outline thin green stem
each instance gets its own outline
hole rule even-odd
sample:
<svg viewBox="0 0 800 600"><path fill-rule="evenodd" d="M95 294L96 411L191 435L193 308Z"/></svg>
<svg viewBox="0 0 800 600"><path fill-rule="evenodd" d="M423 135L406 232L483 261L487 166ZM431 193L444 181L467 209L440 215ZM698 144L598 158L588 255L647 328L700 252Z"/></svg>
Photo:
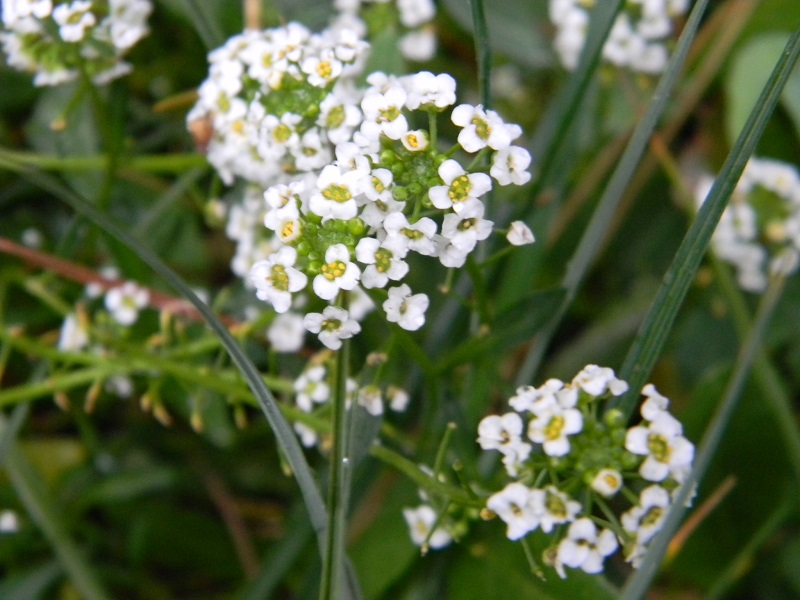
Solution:
<svg viewBox="0 0 800 600"><path fill-rule="evenodd" d="M30 152L15 151L0 147L0 159L7 159L7 168L14 169L12 165L37 167L42 169L63 172L77 172L101 170L107 170L110 158L106 155L80 156L61 157L42 155ZM157 173L178 173L201 167L207 167L206 158L199 154L167 154L163 155L146 155L126 157L123 162L125 166L120 172L129 171L143 171Z"/></svg>
<svg viewBox="0 0 800 600"><path fill-rule="evenodd" d="M341 597L341 584L344 560L344 544L346 527L347 499L349 495L346 489L346 482L350 480L345 474L350 462L346 452L347 444L347 383L349 364L350 345L349 340L345 340L340 350L334 354L334 395L332 399L332 447L330 461L328 488L328 516L325 549L319 599L324 600L335 600Z"/></svg>

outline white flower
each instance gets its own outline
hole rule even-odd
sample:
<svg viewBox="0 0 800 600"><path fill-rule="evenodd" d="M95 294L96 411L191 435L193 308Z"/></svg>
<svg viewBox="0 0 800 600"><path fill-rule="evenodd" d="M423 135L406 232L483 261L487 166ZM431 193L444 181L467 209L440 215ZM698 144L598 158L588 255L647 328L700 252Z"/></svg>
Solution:
<svg viewBox="0 0 800 600"><path fill-rule="evenodd" d="M523 428L523 423L521 418L518 413L510 412L501 416L495 415L488 416L481 420L478 427L478 432L479 436L477 440L482 449L486 450L495 449L502 451L506 446L512 446L520 441Z"/></svg>
<svg viewBox="0 0 800 600"><path fill-rule="evenodd" d="M572 568L579 568L587 573L602 573L604 558L612 553L619 547L615 535L610 530L604 529L598 534L596 525L589 518L581 518L571 524L567 532L567 537L558 545L556 565L562 564ZM563 569L558 572L563 577Z"/></svg>
<svg viewBox="0 0 800 600"><path fill-rule="evenodd" d="M69 313L65 318L61 328L58 344L59 351L76 351L85 348L89 342L89 334L86 319L79 314L73 313Z"/></svg>
<svg viewBox="0 0 800 600"><path fill-rule="evenodd" d="M281 313L285 312L289 309L292 299L291 294L302 290L307 285L307 276L294 267L297 256L296 250L288 246L283 246L276 252L270 255L267 259L256 262L249 271L249 279L257 289L256 295L260 299L271 303L276 312Z"/></svg>
<svg viewBox="0 0 800 600"><path fill-rule="evenodd" d="M474 106L463 104L456 107L453 111L451 117L452 122L463 129L458 136L458 142L466 151L472 153L488 146L495 150L502 150L509 147L512 141L521 135L522 130L518 125L505 123L496 112L491 110L485 111L481 105Z"/></svg>
<svg viewBox="0 0 800 600"><path fill-rule="evenodd" d="M640 467L639 471L642 477L650 481L659 482L670 476L680 482L686 475L694 457L694 445L682 436L682 427L679 421L667 412L663 411L656 415L653 421L630 428L627 432L625 440L625 448L632 453L646 457Z"/></svg>
<svg viewBox="0 0 800 600"><path fill-rule="evenodd" d="M315 365L308 368L294 381L293 386L296 393L295 400L298 407L305 412L311 412L315 403L320 404L328 401L330 397L330 389L325 380L326 376L326 370L324 366L320 365Z"/></svg>
<svg viewBox="0 0 800 600"><path fill-rule="evenodd" d="M424 27L417 30L412 31L406 34L399 39L398 44L399 50L403 57L410 61L423 62L432 59L436 52L437 44L437 38L434 30L430 27Z"/></svg>
<svg viewBox="0 0 800 600"><path fill-rule="evenodd" d="M623 482L622 476L617 470L605 468L600 470L595 476L591 484L592 489L605 497L612 497L621 489Z"/></svg>
<svg viewBox="0 0 800 600"><path fill-rule="evenodd" d="M309 448L314 446L318 440L318 436L315 430L308 426L300 422L294 422L293 428L300 438L300 441L303 446Z"/></svg>
<svg viewBox="0 0 800 600"><path fill-rule="evenodd" d="M346 246L340 243L332 245L326 250L325 259L325 264L322 265L320 273L313 279L313 288L317 296L325 300L333 300L340 290L352 290L358 283L361 273L360 268L354 263L350 261L350 255Z"/></svg>
<svg viewBox="0 0 800 600"><path fill-rule="evenodd" d="M0 534L11 534L19 532L19 519L16 512L9 510L0 511Z"/></svg>
<svg viewBox="0 0 800 600"><path fill-rule="evenodd" d="M507 525L507 537L512 540L517 540L539 527L541 512L534 502L533 490L518 482L514 482L507 485L504 489L490 497L487 501L487 507L499 516Z"/></svg>
<svg viewBox="0 0 800 600"><path fill-rule="evenodd" d="M548 406L557 403L556 394L564 388L564 382L558 379L551 378L538 388L531 386L522 386L516 389L516 394L509 399L509 405L520 413L528 411L533 412L538 412L538 407Z"/></svg>
<svg viewBox="0 0 800 600"><path fill-rule="evenodd" d="M409 404L410 400L409 394L404 389L394 386L389 386L386 393L387 398L389 401L390 410L397 412L404 412Z"/></svg>
<svg viewBox="0 0 800 600"><path fill-rule="evenodd" d="M397 0L397 8L399 12L401 24L408 28L414 28L430 21L436 16L436 7L432 0Z"/></svg>
<svg viewBox="0 0 800 600"><path fill-rule="evenodd" d="M54 8L52 15L53 19L59 26L59 34L62 39L67 42L80 42L84 37L87 29L95 25L96 21L95 15L91 12L92 4L91 0L77 0L69 4L62 4Z"/></svg>
<svg viewBox="0 0 800 600"><path fill-rule="evenodd" d="M381 391L379 387L375 385L370 385L362 387L358 391L358 404L366 409L368 413L374 416L378 416L382 415L384 411Z"/></svg>
<svg viewBox="0 0 800 600"><path fill-rule="evenodd" d="M343 66L341 62L337 59L333 50L326 49L321 52L320 56L310 56L304 59L301 64L301 70L308 75L308 81L312 86L323 88L327 86L337 79L342 72Z"/></svg>
<svg viewBox="0 0 800 600"><path fill-rule="evenodd" d="M347 170L343 171L336 165L326 165L317 180L318 190L311 195L309 206L311 212L325 219L331 218L345 220L355 217L358 209L355 198L361 193L364 186L362 172L354 170Z"/></svg>
<svg viewBox="0 0 800 600"><path fill-rule="evenodd" d="M421 293L412 295L410 287L404 283L399 286L390 288L388 292L389 297L382 305L388 321L398 323L404 330L415 331L422 327L425 321L425 312L428 308L429 302L427 295Z"/></svg>
<svg viewBox="0 0 800 600"><path fill-rule="evenodd" d="M425 217L421 218L413 224L409 223L405 215L401 212L397 211L386 215L383 226L388 235L396 234L405 236L408 240L408 245L409 249L426 256L435 256L436 252L436 246L433 239L437 229L436 223L432 219Z"/></svg>
<svg viewBox="0 0 800 600"><path fill-rule="evenodd" d="M356 256L359 261L367 265L361 277L361 282L365 288L380 288L385 287L389 280L397 281L403 278L408 272L410 266L402 259L406 256L408 249L408 239L401 235L387 235L382 242L374 238L362 238L356 247Z"/></svg>
<svg viewBox="0 0 800 600"><path fill-rule="evenodd" d="M616 378L614 371L609 368L591 364L583 368L572 380L572 385L577 386L587 393L593 396L598 397L609 391L615 396L619 396L628 390L628 384L624 381Z"/></svg>
<svg viewBox="0 0 800 600"><path fill-rule="evenodd" d="M643 545L647 544L661 528L671 503L669 492L659 485L651 485L641 492L638 504L621 515L621 522L624 530L635 538L636 544Z"/></svg>
<svg viewBox="0 0 800 600"><path fill-rule="evenodd" d="M107 309L115 320L122 325L128 326L133 324L137 320L139 312L142 308L146 307L149 301L149 293L146 289L138 287L134 282L126 282L121 286L110 289L106 294L104 302Z"/></svg>
<svg viewBox="0 0 800 600"><path fill-rule="evenodd" d="M527 245L535 242L535 238L529 227L523 221L513 221L510 226L506 237L510 244L517 246Z"/></svg>
<svg viewBox="0 0 800 600"><path fill-rule="evenodd" d="M266 336L274 351L284 353L291 353L296 352L302 348L304 339L305 330L303 326L303 319L300 315L290 312L277 315L268 328Z"/></svg>
<svg viewBox="0 0 800 600"><path fill-rule="evenodd" d="M398 84L390 86L384 93L372 91L367 92L362 100L361 105L365 120L361 127L361 132L369 138L376 139L382 134L393 140L399 140L408 130L408 123L402 112L407 96L406 91Z"/></svg>
<svg viewBox="0 0 800 600"><path fill-rule="evenodd" d="M542 490L535 490L534 502L539 506L539 510L541 522L541 528L545 533L549 533L558 525L573 521L581 509L581 504L571 498L565 493L561 492L556 488L552 486L548 486Z"/></svg>
<svg viewBox="0 0 800 600"><path fill-rule="evenodd" d="M455 94L456 84L455 79L447 74L441 74L435 75L427 70L401 78L401 82L407 91L406 106L413 111L419 108L441 110L455 103L456 98Z"/></svg>
<svg viewBox="0 0 800 600"><path fill-rule="evenodd" d="M661 413L668 410L669 400L658 392L653 384L647 384L642 388L642 393L646 398L641 407L640 412L643 418L647 421L652 421Z"/></svg>
<svg viewBox="0 0 800 600"><path fill-rule="evenodd" d="M441 233L459 252L468 253L474 249L478 241L486 239L492 233L493 222L482 218L485 210L481 202L469 202L456 214L447 214L444 218Z"/></svg>
<svg viewBox="0 0 800 600"><path fill-rule="evenodd" d="M303 323L305 328L313 333L319 334L320 341L331 350L338 350L342 344L342 340L351 338L362 330L359 323L350 317L349 313L344 309L333 306L328 306L321 313L310 313L305 315Z"/></svg>
<svg viewBox="0 0 800 600"><path fill-rule="evenodd" d="M483 173L476 173L468 174L456 160L448 159L439 166L438 173L445 185L432 187L429 191L429 197L433 205L437 208L443 209L452 208L456 212L460 212L467 202L476 200L492 188L490 176Z"/></svg>
<svg viewBox="0 0 800 600"><path fill-rule="evenodd" d="M528 429L528 436L532 441L542 444L544 452L548 455L556 457L568 454L570 450L570 442L566 436L581 432L583 425L583 417L580 411L565 405L560 402L543 407L535 413L536 417L529 422Z"/></svg>
<svg viewBox="0 0 800 600"><path fill-rule="evenodd" d="M406 132L400 139L403 145L409 152L420 152L425 150L429 145L429 140L427 132L423 130L415 130Z"/></svg>
<svg viewBox="0 0 800 600"><path fill-rule="evenodd" d="M431 531L439 518L433 508L427 505L421 505L415 509L403 508L403 515L409 527L411 539L415 545L420 546L425 545L434 549L440 549L450 544L452 538L448 532L439 525Z"/></svg>
<svg viewBox="0 0 800 600"><path fill-rule="evenodd" d="M515 146L510 146L494 153L490 170L490 175L497 180L499 184L504 186L510 184L523 185L531 179L531 174L526 170L531 162L531 157L529 153L526 149Z"/></svg>

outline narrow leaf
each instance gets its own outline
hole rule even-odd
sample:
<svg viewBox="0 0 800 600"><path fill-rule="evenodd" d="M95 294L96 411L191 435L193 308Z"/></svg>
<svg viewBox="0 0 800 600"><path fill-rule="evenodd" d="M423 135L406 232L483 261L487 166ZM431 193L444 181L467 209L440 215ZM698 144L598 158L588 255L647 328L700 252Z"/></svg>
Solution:
<svg viewBox="0 0 800 600"><path fill-rule="evenodd" d="M618 400L617 407L629 416L638 400L639 391L645 383L665 343L679 309L697 270L721 215L781 95L784 86L800 53L800 29L791 38L763 90L747 123L739 136L720 173L677 252L652 305L620 370L620 377L629 382L630 391Z"/></svg>

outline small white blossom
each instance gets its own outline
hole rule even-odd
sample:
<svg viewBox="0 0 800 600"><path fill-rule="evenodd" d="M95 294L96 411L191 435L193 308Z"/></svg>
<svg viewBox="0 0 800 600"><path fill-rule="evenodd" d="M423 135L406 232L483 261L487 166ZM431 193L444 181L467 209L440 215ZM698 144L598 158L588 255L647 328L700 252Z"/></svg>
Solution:
<svg viewBox="0 0 800 600"><path fill-rule="evenodd" d="M694 457L694 445L682 436L682 427L679 421L667 412L661 412L650 422L630 428L626 434L625 443L625 448L635 454L646 456L639 470L642 477L650 481L659 482L671 476L680 482L686 474Z"/></svg>
<svg viewBox="0 0 800 600"><path fill-rule="evenodd" d="M490 170L490 174L500 185L504 186L512 184L517 185L524 185L531 179L531 175L527 170L531 162L531 157L529 153L526 149L515 146L510 146L494 153Z"/></svg>
<svg viewBox="0 0 800 600"><path fill-rule="evenodd" d="M361 273L360 268L354 263L350 261L350 254L345 244L335 244L326 249L325 260L320 272L313 280L313 288L316 295L325 300L333 300L340 290L352 290L358 283Z"/></svg>
<svg viewBox="0 0 800 600"><path fill-rule="evenodd" d="M0 512L0 534L10 534L17 533L20 527L18 514L11 510L4 510Z"/></svg>
<svg viewBox="0 0 800 600"><path fill-rule="evenodd" d="M384 410L382 396L380 388L374 385L370 385L362 387L358 391L358 404L366 409L368 413L374 416L379 416L383 414Z"/></svg>
<svg viewBox="0 0 800 600"><path fill-rule="evenodd" d="M515 246L519 246L531 244L535 242L535 238L530 228L523 221L513 221L510 226L506 237L509 243Z"/></svg>
<svg viewBox="0 0 800 600"><path fill-rule="evenodd" d="M340 307L328 306L321 313L309 313L304 316L304 327L309 331L317 334L322 344L332 350L338 350L342 344L342 340L351 338L361 331L361 327L357 321L351 318L348 312Z"/></svg>
<svg viewBox="0 0 800 600"><path fill-rule="evenodd" d="M302 316L291 312L285 312L285 313L277 315L268 328L266 336L273 350L282 353L291 353L299 351L303 345L305 331Z"/></svg>
<svg viewBox="0 0 800 600"><path fill-rule="evenodd" d="M483 173L476 173L468 174L456 160L448 159L439 166L438 173L445 185L431 187L429 191L429 197L435 208L444 209L452 208L455 212L460 212L468 202L477 200L492 188L490 176Z"/></svg>
<svg viewBox="0 0 800 600"><path fill-rule="evenodd" d="M592 489L605 497L612 497L621 489L623 482L622 476L617 470L605 468L599 471L593 479L591 485Z"/></svg>
<svg viewBox="0 0 800 600"><path fill-rule="evenodd" d="M293 386L296 394L295 401L298 407L305 412L311 412L315 403L320 404L328 401L331 393L330 388L326 382L326 370L324 366L320 365L315 365L308 368L294 381Z"/></svg>
<svg viewBox="0 0 800 600"><path fill-rule="evenodd" d="M571 498L565 493L552 486L548 486L542 490L535 490L537 493L534 501L540 506L539 510L541 517L541 528L545 533L549 533L558 525L565 523L572 522L579 513L581 509L581 504Z"/></svg>
<svg viewBox="0 0 800 600"><path fill-rule="evenodd" d="M132 282L127 282L120 286L110 289L106 294L104 302L107 309L115 320L122 325L127 326L132 325L137 320L140 310L146 307L149 301L149 292L145 289L138 286Z"/></svg>
<svg viewBox="0 0 800 600"><path fill-rule="evenodd" d="M528 429L528 436L532 441L542 444L544 452L548 455L556 457L568 454L570 450L569 436L580 432L583 427L583 417L580 411L559 402L542 408L536 412L536 417L529 422Z"/></svg>
<svg viewBox="0 0 800 600"><path fill-rule="evenodd" d="M249 274L249 279L256 288L256 295L260 299L271 303L276 312L284 313L291 307L292 294L305 288L307 284L307 275L293 267L297 257L296 249L288 246L284 246L264 260L256 262L252 267Z"/></svg>
<svg viewBox="0 0 800 600"><path fill-rule="evenodd" d="M69 313L65 318L61 328L58 344L59 351L77 351L86 347L89 342L89 334L86 320L79 314L73 313Z"/></svg>
<svg viewBox="0 0 800 600"><path fill-rule="evenodd" d="M487 507L499 516L507 525L507 537L512 540L518 540L537 528L540 523L541 512L534 501L534 491L518 481L509 484L502 490L491 496L487 501Z"/></svg>
<svg viewBox="0 0 800 600"><path fill-rule="evenodd" d="M367 237L361 239L356 247L356 256L359 261L367 265L362 274L361 279L362 285L366 288L381 288L386 286L389 280L397 281L403 278L408 272L410 266L403 260L408 250L408 241L403 235L387 235L382 242L374 238Z"/></svg>
<svg viewBox="0 0 800 600"><path fill-rule="evenodd" d="M487 146L495 150L502 150L508 148L513 140L520 136L522 131L518 125L505 123L496 112L491 110L485 111L481 105L474 106L466 104L461 104L452 111L451 119L454 124L463 128L458 137L459 144L468 152L476 152Z"/></svg>
<svg viewBox="0 0 800 600"><path fill-rule="evenodd" d="M426 294L412 294L408 285L402 283L400 286L389 288L388 293L389 297L382 305L388 321L398 323L404 330L415 331L422 327L425 321L425 313L430 302Z"/></svg>
<svg viewBox="0 0 800 600"><path fill-rule="evenodd" d="M386 393L387 398L389 401L390 410L397 412L403 412L407 409L410 399L408 392L401 388L394 386L389 386Z"/></svg>
<svg viewBox="0 0 800 600"><path fill-rule="evenodd" d="M421 547L425 544L429 547L435 549L439 549L449 545L452 539L451 535L443 528L439 526L432 530L438 519L437 515L433 508L427 505L422 505L414 509L408 508L403 509L403 515L409 527L411 539L414 544Z"/></svg>
<svg viewBox="0 0 800 600"><path fill-rule="evenodd" d="M612 553L618 548L618 543L613 533L609 530L605 529L598 533L597 528L589 518L581 518L571 524L567 532L567 537L558 545L556 565L561 564L573 568L579 568L585 572L593 574L602 572L604 558ZM564 578L563 570L558 573Z"/></svg>

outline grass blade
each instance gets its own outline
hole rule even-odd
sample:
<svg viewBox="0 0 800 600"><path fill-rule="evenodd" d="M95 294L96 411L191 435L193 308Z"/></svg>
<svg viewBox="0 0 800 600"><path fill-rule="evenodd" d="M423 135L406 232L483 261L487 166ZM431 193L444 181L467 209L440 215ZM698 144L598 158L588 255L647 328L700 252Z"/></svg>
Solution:
<svg viewBox="0 0 800 600"><path fill-rule="evenodd" d="M800 29L790 39L744 128L737 140L710 192L676 254L656 297L620 370L620 377L630 382L630 391L617 401L616 407L629 416L638 401L639 391L645 383L662 349L679 309L704 255L710 239L729 198L777 103L787 80L800 53Z"/></svg>
<svg viewBox="0 0 800 600"><path fill-rule="evenodd" d="M613 217L643 155L658 121L665 110L671 92L677 81L708 1L700 0L694 7L680 38L674 54L653 95L653 99L634 132L607 186L572 258L562 281L562 286L566 291L565 299L548 324L536 337L517 379L519 386L529 382L538 368L551 338L574 298L610 227Z"/></svg>
<svg viewBox="0 0 800 600"><path fill-rule="evenodd" d="M491 108L491 91L490 82L491 60L491 49L489 43L488 29L484 9L483 0L470 0L472 18L474 34L474 40L478 71L478 80L481 102L486 109Z"/></svg>
<svg viewBox="0 0 800 600"><path fill-rule="evenodd" d="M624 4L623 0L608 0L597 5L592 12L586 39L577 67L570 78L565 89L548 107L534 136L531 150L534 159L540 160L538 178L531 193L534 197L549 178L549 174L564 142L567 138L566 133L580 102L584 96L586 89L600 62L600 56L604 43L617 15Z"/></svg>
<svg viewBox="0 0 800 600"><path fill-rule="evenodd" d="M723 397L705 434L699 448L692 471L683 483L666 516L662 528L652 542L640 567L628 580L622 591L621 600L637 600L644 596L661 563L670 539L679 526L681 519L687 508L685 504L691 493L706 471L719 444L738 400L750 369L762 343L765 330L772 316L783 291L785 278L781 277L773 279L761 302L756 320L746 342L740 350L734 370Z"/></svg>

